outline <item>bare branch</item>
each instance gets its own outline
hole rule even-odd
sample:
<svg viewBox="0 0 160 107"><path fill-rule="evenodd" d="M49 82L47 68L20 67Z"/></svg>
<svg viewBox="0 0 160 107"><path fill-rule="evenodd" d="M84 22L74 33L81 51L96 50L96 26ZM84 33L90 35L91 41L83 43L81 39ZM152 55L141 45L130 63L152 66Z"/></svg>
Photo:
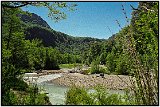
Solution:
<svg viewBox="0 0 160 107"><path fill-rule="evenodd" d="M139 10L135 8L131 5L130 5L133 11L134 10Z"/></svg>

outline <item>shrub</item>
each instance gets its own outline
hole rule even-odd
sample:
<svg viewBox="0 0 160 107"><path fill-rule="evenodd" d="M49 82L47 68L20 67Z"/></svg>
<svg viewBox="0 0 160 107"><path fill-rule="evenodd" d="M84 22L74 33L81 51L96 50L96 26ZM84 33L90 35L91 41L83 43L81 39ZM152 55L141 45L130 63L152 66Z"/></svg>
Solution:
<svg viewBox="0 0 160 107"><path fill-rule="evenodd" d="M22 91L26 91L27 87L28 89L28 84L21 79L15 79L16 83L15 81L13 89L16 90Z"/></svg>
<svg viewBox="0 0 160 107"><path fill-rule="evenodd" d="M42 94L38 93L38 87L35 85L31 86L28 87L30 88L27 88L26 94L20 94L18 100L18 105L50 105L50 103L48 97L47 98L46 94Z"/></svg>
<svg viewBox="0 0 160 107"><path fill-rule="evenodd" d="M6 90L5 95L2 96L2 105L17 105L17 98L15 94L9 90ZM2 94L4 94L3 92Z"/></svg>
<svg viewBox="0 0 160 107"><path fill-rule="evenodd" d="M93 100L87 92L87 89L78 87L71 87L66 94L66 104L69 105L92 105L93 104Z"/></svg>
<svg viewBox="0 0 160 107"><path fill-rule="evenodd" d="M110 54L109 52L106 58L106 65L108 69L108 71L113 72L115 72L116 64L115 59L115 55L112 51Z"/></svg>
<svg viewBox="0 0 160 107"><path fill-rule="evenodd" d="M99 73L100 68L99 67L99 62L97 61L93 61L91 64L91 70L90 68L91 74Z"/></svg>
<svg viewBox="0 0 160 107"><path fill-rule="evenodd" d="M95 89L96 90L94 94L94 98L96 99L95 102L96 105L122 105L123 103L123 99L120 95L116 94L109 94L105 87L101 86L96 86Z"/></svg>
<svg viewBox="0 0 160 107"><path fill-rule="evenodd" d="M123 55L125 54L122 55L118 58L116 62L117 62L116 65L115 71L119 74L126 75L131 74L131 63L133 62L129 62L129 58L128 55Z"/></svg>
<svg viewBox="0 0 160 107"><path fill-rule="evenodd" d="M95 74L96 72L96 74L103 73L110 73L106 71L108 70L107 69L99 66L99 62L97 61L93 61L91 65L91 69L90 70L91 74Z"/></svg>
<svg viewBox="0 0 160 107"><path fill-rule="evenodd" d="M107 92L106 88L105 88L101 86L97 86L93 89L96 91L92 92L89 92L89 89L86 89L82 87L74 87L70 88L66 94L66 104L69 105L128 105L133 104L131 105L136 104L133 101L133 96L131 99L127 94L123 96L116 94L111 94L107 93ZM133 103L130 103L131 102Z"/></svg>
<svg viewBox="0 0 160 107"><path fill-rule="evenodd" d="M90 70L88 69L89 70L84 70L83 69L82 74L86 75L90 74Z"/></svg>
<svg viewBox="0 0 160 107"><path fill-rule="evenodd" d="M105 74L110 72L107 72L107 69L100 67L99 72L100 73L105 73Z"/></svg>

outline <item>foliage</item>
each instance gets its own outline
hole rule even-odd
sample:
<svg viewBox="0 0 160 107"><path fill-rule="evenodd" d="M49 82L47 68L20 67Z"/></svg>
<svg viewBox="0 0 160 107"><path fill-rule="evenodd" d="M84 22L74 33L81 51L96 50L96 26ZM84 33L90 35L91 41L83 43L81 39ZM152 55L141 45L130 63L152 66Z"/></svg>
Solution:
<svg viewBox="0 0 160 107"><path fill-rule="evenodd" d="M131 63L133 62L129 62L129 60L127 59L129 59L127 55L123 54L116 60L116 65L115 72L117 72L119 74L125 75L129 75L133 74L131 71Z"/></svg>
<svg viewBox="0 0 160 107"><path fill-rule="evenodd" d="M70 90L69 89L66 95L66 104L69 105L91 105L93 103L93 99L91 98L90 97L85 88L72 87Z"/></svg>
<svg viewBox="0 0 160 107"><path fill-rule="evenodd" d="M44 104L45 95L40 95L35 88L30 89L27 92L28 86L28 85L21 80L20 75L27 71L37 70L42 69L59 69L59 64L70 64L68 65L61 65L61 67L67 66L68 67L75 67L76 63L84 63L91 66L90 73L107 73L107 72L126 75L130 75L134 78L136 83L133 81L134 90L133 88L134 93L133 97L135 97L132 104L151 105L158 105L158 34L158 2L140 2L138 8L132 13L132 17L131 22L128 26L124 27L119 33L115 34L106 41L92 38L81 37L79 38L72 37L63 33L54 31L48 27L44 27L43 23L37 23L25 22L17 15L21 15L25 13L19 7L30 5L39 7L43 6L50 10L49 16L57 21L58 20L66 18L66 15L60 11L64 8L72 9L75 5L70 6L63 2L53 2L53 4L48 2L2 2L2 72L2 105L33 105ZM93 104L97 105L110 105L117 104L115 105L127 104L130 100L126 102L122 101L121 97L117 95L108 95L105 91L100 88L96 89L97 91L93 95L88 93L86 89L73 88L72 90L68 92L67 99L67 104L76 104L89 105ZM12 90L25 91L28 95L21 97L17 96ZM99 64L104 64L107 68L107 70L99 66ZM89 74L89 70L83 73ZM72 97L76 95L76 98Z"/></svg>
<svg viewBox="0 0 160 107"><path fill-rule="evenodd" d="M91 63L91 68L89 69L91 73L91 74L95 74L96 72L96 74L103 73L107 73L107 69L103 67L100 67L99 64L99 60L98 59L94 61Z"/></svg>
<svg viewBox="0 0 160 107"><path fill-rule="evenodd" d="M38 93L38 87L35 85L31 85L33 86L28 87L26 91L25 92L21 92L19 91L15 92L15 97L16 95L17 102L12 105L46 105L50 104L50 103L47 96L45 95L47 94L42 94Z"/></svg>
<svg viewBox="0 0 160 107"><path fill-rule="evenodd" d="M59 57L59 55L58 51L54 50L56 49L50 48L46 48L46 58L45 67L43 68L48 69L59 69L58 61Z"/></svg>
<svg viewBox="0 0 160 107"><path fill-rule="evenodd" d="M128 75L134 76L132 77L137 79L136 80L132 85L135 86L134 89L135 102L138 104L145 105L157 105L158 103L158 2L140 2L138 8L133 11L132 15L131 24L125 27L118 33L114 35L106 41L107 42L102 43L101 49L99 49L99 54L101 55L95 55L93 59L92 58L95 52L93 54L92 49L94 47L91 47L86 56L88 57L87 61L88 65L95 59L100 56L100 61L107 66L108 70L112 73ZM121 10L125 11L124 8ZM106 60L106 63L103 62Z"/></svg>
<svg viewBox="0 0 160 107"><path fill-rule="evenodd" d="M127 94L123 96L116 94L111 94L107 93L107 91L104 87L100 86L97 86L95 87L93 92L90 92L90 89L87 89L83 87L73 87L75 86L72 87L67 91L66 96L66 104L69 105L128 105L133 104L131 105L136 104L132 102L134 102L133 96L130 100L129 97L128 98Z"/></svg>
<svg viewBox="0 0 160 107"><path fill-rule="evenodd" d="M40 41L36 39L31 41L25 39L24 28L23 24L18 16L18 14L26 14L18 7L22 7L28 5L39 6L43 6L48 8L53 7L49 4L51 3L35 2L2 2L2 21L3 19L2 28L2 94L2 105L19 105L32 104L30 105L37 104L44 104L44 99L40 100L36 99L36 97L38 97L43 98L36 92L31 92L35 89L31 89L31 91L28 91L29 95L23 98L17 98L16 94L15 94L10 90L12 89L21 91L25 91L28 87L28 85L21 80L23 79L20 79L20 75L24 73L26 71L37 69L42 69L46 68L51 69L58 69L58 65L60 61L60 53L56 49L50 48L46 48L42 45ZM60 12L55 14L57 15L62 14L59 16L53 16L53 11L56 11L52 9L50 14L49 15L53 18L59 19L63 17L64 19L64 15ZM55 3L55 5L58 5L57 10L59 6L59 8L63 8L63 5L60 3ZM22 99L22 104L16 101L20 99Z"/></svg>
<svg viewBox="0 0 160 107"><path fill-rule="evenodd" d="M131 41L131 39L136 41L135 45L131 46L133 47L128 47L136 50L134 51L129 51L129 53L132 58L134 57L134 65L135 63L134 69L137 86L135 89L136 102L139 104L150 105L157 105L158 103L158 57L158 11L158 2L154 2L150 3L151 2L145 2L147 3L140 2L138 9L141 9L141 11L135 11L133 15L134 18L133 19L131 25L131 31L134 33L132 33L130 41L134 44L135 43ZM132 54L137 52L134 52L137 51L138 53L136 54Z"/></svg>
<svg viewBox="0 0 160 107"><path fill-rule="evenodd" d="M106 63L107 67L110 72L115 72L116 65L115 56L113 52L112 53L108 53L107 57L106 58Z"/></svg>
<svg viewBox="0 0 160 107"><path fill-rule="evenodd" d="M16 83L14 83L13 90L24 91L26 91L28 87L28 84L21 79L16 79L18 78L15 79Z"/></svg>
<svg viewBox="0 0 160 107"><path fill-rule="evenodd" d="M158 2L140 2L139 5L138 9L135 10L132 15L131 25L128 26L128 29L124 30L123 30L122 34L125 35L123 39L124 39L124 51L129 57L129 61L132 62L131 70L134 75L132 76L137 80L132 84L134 87L133 91L134 89L135 102L140 105L157 105L158 103L158 87L157 89L158 83L158 53L158 44L158 37L157 39L158 31L155 29L158 29L158 18L157 20L158 12Z"/></svg>
<svg viewBox="0 0 160 107"><path fill-rule="evenodd" d="M85 75L87 75L91 73L90 69L86 70L83 70L81 73Z"/></svg>
<svg viewBox="0 0 160 107"><path fill-rule="evenodd" d="M7 91L5 95L6 96L2 96L3 100L2 98L2 105L49 105L50 103L47 96L45 95L47 94L39 94L38 92L38 88L35 86L30 86L26 88L25 91L19 90L18 92L17 89L12 89ZM19 86L20 88L22 87L20 86Z"/></svg>
<svg viewBox="0 0 160 107"><path fill-rule="evenodd" d="M105 65L106 63L107 52L105 51L101 53L100 58L100 64Z"/></svg>
<svg viewBox="0 0 160 107"><path fill-rule="evenodd" d="M9 8L11 9L18 8L30 5L33 6L40 7L44 7L49 10L48 17L49 17L53 20L57 22L58 21L62 19L66 19L66 15L63 9L65 8L67 10L71 11L75 10L75 8L77 5L73 3L59 2L51 2L53 3L49 2L32 2L26 1L28 2L2 2L2 7L5 8Z"/></svg>
<svg viewBox="0 0 160 107"><path fill-rule="evenodd" d="M68 53L70 54L79 55L83 54L86 50L88 50L91 43L95 41L100 42L105 40L96 39L94 38L84 37L78 38L80 37L73 37L69 35L59 32L56 31L50 28L42 27L43 23L40 23L40 25L36 24L29 24L25 22L26 23L25 26L26 32L25 30L26 39L31 40L36 39L36 38L40 39L45 47L49 47L50 46L54 48L57 48L60 52L64 54Z"/></svg>
<svg viewBox="0 0 160 107"><path fill-rule="evenodd" d="M99 65L99 61L93 61L91 65L91 69L90 70L92 74L97 73L100 71Z"/></svg>
<svg viewBox="0 0 160 107"><path fill-rule="evenodd" d="M2 94L2 105L12 105L17 104L17 99L16 95L12 92L8 90L5 92L5 96L3 92Z"/></svg>

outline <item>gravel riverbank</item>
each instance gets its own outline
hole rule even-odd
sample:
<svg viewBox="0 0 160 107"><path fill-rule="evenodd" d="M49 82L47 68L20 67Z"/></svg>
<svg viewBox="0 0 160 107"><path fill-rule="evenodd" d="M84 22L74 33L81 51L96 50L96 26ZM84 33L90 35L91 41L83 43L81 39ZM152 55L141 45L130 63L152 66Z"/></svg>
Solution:
<svg viewBox="0 0 160 107"><path fill-rule="evenodd" d="M105 74L103 78L97 74L88 75L84 75L79 73L62 73L64 74L60 77L49 81L47 82L52 83L59 85L65 86L69 86L69 87L73 85L80 86L89 87L93 87L97 85L102 85L109 89L113 89L115 90L119 89L123 89L127 88L131 86L130 78L129 76L121 75L109 75Z"/></svg>

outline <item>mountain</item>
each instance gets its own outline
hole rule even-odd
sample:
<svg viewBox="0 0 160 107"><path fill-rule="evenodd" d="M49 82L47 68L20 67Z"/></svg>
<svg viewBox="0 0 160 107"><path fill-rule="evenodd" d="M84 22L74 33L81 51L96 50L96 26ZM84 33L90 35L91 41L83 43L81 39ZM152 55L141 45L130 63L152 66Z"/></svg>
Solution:
<svg viewBox="0 0 160 107"><path fill-rule="evenodd" d="M19 15L23 23L25 24L26 30L25 29L26 39L27 39L31 40L37 38L41 40L42 40L43 45L47 47L50 46L54 47L52 48L56 48L61 51L60 52L64 53L68 52L67 53L79 54L88 49L89 49L90 44L94 42L99 42L104 41L103 39L99 39L88 37L74 37L61 32L56 31L52 29L51 28L47 23L46 21L45 21L39 16L33 13L29 13L31 14Z"/></svg>
<svg viewBox="0 0 160 107"><path fill-rule="evenodd" d="M26 23L30 24L28 23L32 24L36 24L41 26L44 27L51 29L50 27L45 20L44 20L39 16L38 15L33 13L28 13L28 12L25 14L20 14L18 15L20 18L24 23Z"/></svg>

